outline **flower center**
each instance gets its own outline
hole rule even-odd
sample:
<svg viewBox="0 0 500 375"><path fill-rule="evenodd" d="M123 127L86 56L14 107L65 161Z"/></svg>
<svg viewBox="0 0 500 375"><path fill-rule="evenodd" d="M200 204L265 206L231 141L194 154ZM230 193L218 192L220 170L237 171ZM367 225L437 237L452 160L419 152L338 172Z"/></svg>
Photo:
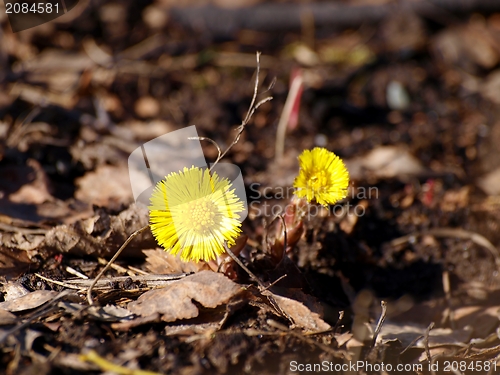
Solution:
<svg viewBox="0 0 500 375"><path fill-rule="evenodd" d="M322 171L315 171L311 176L308 182L308 188L316 192L323 190L328 184L328 178L325 172L326 171L320 170Z"/></svg>
<svg viewBox="0 0 500 375"><path fill-rule="evenodd" d="M217 206L208 198L204 197L187 203L188 204L183 205L181 213L181 219L183 227L189 231L193 231L198 235L206 235L211 233L211 231L219 225L221 221L220 215L218 213Z"/></svg>

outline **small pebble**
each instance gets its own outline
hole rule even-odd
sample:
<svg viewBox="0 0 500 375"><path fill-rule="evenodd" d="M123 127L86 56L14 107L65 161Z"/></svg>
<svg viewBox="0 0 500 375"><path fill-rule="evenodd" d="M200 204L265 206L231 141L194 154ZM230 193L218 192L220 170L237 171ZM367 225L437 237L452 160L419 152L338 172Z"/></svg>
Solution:
<svg viewBox="0 0 500 375"><path fill-rule="evenodd" d="M386 95L387 105L393 110L404 110L408 108L410 104L410 99L408 94L405 88L400 82L396 81L390 81L387 87Z"/></svg>

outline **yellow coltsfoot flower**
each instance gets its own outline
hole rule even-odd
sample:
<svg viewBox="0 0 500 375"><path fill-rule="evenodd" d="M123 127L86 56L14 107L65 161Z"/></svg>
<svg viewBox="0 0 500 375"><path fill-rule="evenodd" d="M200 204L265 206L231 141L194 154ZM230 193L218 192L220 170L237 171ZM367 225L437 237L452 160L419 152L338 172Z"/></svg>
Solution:
<svg viewBox="0 0 500 375"><path fill-rule="evenodd" d="M150 227L153 235L161 247L175 255L179 253L182 260L187 261L212 260L225 251L223 245L226 240L229 247L235 244L235 239L241 234L239 215L244 209L243 203L235 194L230 181L224 178L220 179L216 172L192 166L181 171L171 173L155 185L150 201Z"/></svg>
<svg viewBox="0 0 500 375"><path fill-rule="evenodd" d="M333 204L346 197L349 180L349 174L342 160L332 152L320 147L317 147L312 150L304 150L299 157L300 170L298 175L295 180L293 185L296 189L296 195L301 198L306 198L308 202L315 201L319 204L325 206L329 204Z"/></svg>

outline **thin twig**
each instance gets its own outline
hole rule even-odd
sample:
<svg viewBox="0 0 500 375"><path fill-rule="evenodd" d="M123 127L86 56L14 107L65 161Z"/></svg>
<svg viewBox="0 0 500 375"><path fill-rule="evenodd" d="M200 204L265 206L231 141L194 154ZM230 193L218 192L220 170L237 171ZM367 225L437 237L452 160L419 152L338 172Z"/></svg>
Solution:
<svg viewBox="0 0 500 375"><path fill-rule="evenodd" d="M209 141L211 143L216 147L218 152L218 156L216 160L220 160L222 151L221 150L219 146L213 139L206 137L188 137L189 141L190 140Z"/></svg>
<svg viewBox="0 0 500 375"><path fill-rule="evenodd" d="M446 318L449 319L450 325L453 330L455 329L455 319L454 315L451 291L450 283L449 272L445 270L442 274L442 278L443 290L445 294L445 299L447 306L446 310L444 315L443 313L443 318L442 323L444 323Z"/></svg>
<svg viewBox="0 0 500 375"><path fill-rule="evenodd" d="M423 336L425 335L420 335L418 336L410 342L403 351L401 351L399 355L403 355L406 351L413 347L416 342L425 337Z"/></svg>
<svg viewBox="0 0 500 375"><path fill-rule="evenodd" d="M263 99L256 103L257 98L258 94L259 81L260 67L260 52L257 52L256 55L257 64L256 71L256 76L254 88L254 91L250 105L246 115L244 119L237 129L237 133L231 144L226 148L224 152L218 154L219 155L209 170L212 170L215 166L228 152L232 147L237 144L246 126L253 115L258 108L263 104L273 99L269 97Z"/></svg>
<svg viewBox="0 0 500 375"><path fill-rule="evenodd" d="M434 322L432 322L428 327L426 330L424 337L424 346L428 362L431 363L431 356L429 346L429 338L430 332L434 327Z"/></svg>
<svg viewBox="0 0 500 375"><path fill-rule="evenodd" d="M131 241L140 234L150 227L147 225L137 230L129 236L125 242L121 246L112 258L108 263L101 271L93 281L89 287L87 294L87 298L89 305L93 305L92 292L93 287L95 286L97 282L103 275L111 266L112 264Z"/></svg>
<svg viewBox="0 0 500 375"><path fill-rule="evenodd" d="M267 287L266 286L264 290L268 290L269 289L275 285L280 281L288 276L287 274L284 274L274 281L269 285Z"/></svg>
<svg viewBox="0 0 500 375"><path fill-rule="evenodd" d="M378 336L381 330L386 318L387 314L387 304L385 301L381 301L381 305L382 311L378 321L373 335L372 344L372 348L375 346Z"/></svg>
<svg viewBox="0 0 500 375"><path fill-rule="evenodd" d="M287 230L285 221L283 215L278 216L280 217L283 228L283 254L286 254L287 244Z"/></svg>
<svg viewBox="0 0 500 375"><path fill-rule="evenodd" d="M134 276L136 275L133 271L123 267L117 264L111 264L111 268L112 268L118 272L129 275L130 276ZM105 265L109 262L106 259L99 257L98 260L99 263L103 265Z"/></svg>
<svg viewBox="0 0 500 375"><path fill-rule="evenodd" d="M256 281L261 289L261 290L265 290L267 288L266 287L255 274L246 267L229 248L225 242L224 243L224 247L229 256L244 270L247 272L250 277Z"/></svg>
<svg viewBox="0 0 500 375"><path fill-rule="evenodd" d="M142 275L151 275L151 273L147 272L133 266L129 265L128 268L137 274Z"/></svg>
<svg viewBox="0 0 500 375"><path fill-rule="evenodd" d="M251 117L250 112L250 111L255 103L258 93L259 80L260 70L260 58L261 52L256 52L256 77L254 87L254 91L251 103L249 107L249 110L247 114L242 123L242 124L246 124L250 118Z"/></svg>
<svg viewBox="0 0 500 375"><path fill-rule="evenodd" d="M31 124L35 117L39 115L42 109L38 105L31 110L25 118L21 122L17 122L13 125L9 135L7 136L6 143L7 147L13 147L20 141L18 140L22 138L25 128Z"/></svg>
<svg viewBox="0 0 500 375"><path fill-rule="evenodd" d="M67 272L82 279L89 279L89 277L73 268L69 266L68 265L65 269Z"/></svg>
<svg viewBox="0 0 500 375"><path fill-rule="evenodd" d="M250 277L257 282L260 292L267 296L269 301L275 310L278 314L284 317L293 323L293 319L281 308L275 299L273 292L266 290L270 287L266 287L254 273L249 270L229 248L224 241L224 247L226 251L233 260L244 270L245 270Z"/></svg>
<svg viewBox="0 0 500 375"><path fill-rule="evenodd" d="M339 328L340 324L344 317L345 313L343 310L339 312L339 317L337 321L332 329L333 332L336 333L337 333L337 329Z"/></svg>
<svg viewBox="0 0 500 375"><path fill-rule="evenodd" d="M146 284L148 288L159 288L164 287L170 283L170 282L178 280L188 275L187 273L179 273L181 274L158 275L152 274L133 276L118 276L106 278L101 277L95 285L94 284L93 290L108 290L113 289L113 285L117 283L121 283L127 280L131 280L135 283ZM85 280L77 279L69 279L67 280L63 280L65 284L71 285L73 287L78 287L86 290L94 281L94 279Z"/></svg>
<svg viewBox="0 0 500 375"><path fill-rule="evenodd" d="M37 273L35 273L35 276L47 282L67 288L71 289L80 290L85 289L81 287L80 287L67 283L55 280L50 279L43 276Z"/></svg>

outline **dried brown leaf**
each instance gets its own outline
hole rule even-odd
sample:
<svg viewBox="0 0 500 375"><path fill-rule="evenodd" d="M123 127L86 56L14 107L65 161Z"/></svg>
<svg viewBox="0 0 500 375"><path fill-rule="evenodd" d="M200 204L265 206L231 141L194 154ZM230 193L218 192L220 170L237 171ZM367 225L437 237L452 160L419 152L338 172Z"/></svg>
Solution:
<svg viewBox="0 0 500 375"><path fill-rule="evenodd" d="M0 309L1 309L13 312L17 312L31 309L36 308L42 305L51 300L59 293L55 291L41 290L36 291L26 295L10 301L0 302Z"/></svg>
<svg viewBox="0 0 500 375"><path fill-rule="evenodd" d="M198 309L192 301L193 299L205 307L210 308L214 308L227 302L241 291L242 287L221 274L210 271L203 271L186 277L170 285L163 289L152 290L147 292L140 296L138 300L130 303L127 308L134 313L143 316L147 316L156 313L162 314L162 320L169 322L181 319L188 319L197 317L199 313Z"/></svg>
<svg viewBox="0 0 500 375"><path fill-rule="evenodd" d="M321 319L318 313L313 312L302 303L295 300L274 294L268 291L267 291L262 294L272 296L283 312L291 318L296 326L301 328L307 332L318 332L327 330L331 328L328 324Z"/></svg>
<svg viewBox="0 0 500 375"><path fill-rule="evenodd" d="M31 263L25 251L23 251L5 248L0 248L0 275L7 278L17 278L29 269L30 263Z"/></svg>
<svg viewBox="0 0 500 375"><path fill-rule="evenodd" d="M39 248L48 251L56 251L62 253L69 253L77 255L90 255L104 257L108 256L114 253L132 233L148 224L148 211L146 207L133 204L128 208L116 216L110 215L103 209L96 209L94 217L74 223L70 225L62 225L55 227L47 232L44 240ZM140 243L141 247L154 245L155 243L150 232L146 231L131 242L125 250L124 254L139 256L140 253L138 247Z"/></svg>
<svg viewBox="0 0 500 375"><path fill-rule="evenodd" d="M12 324L16 322L16 316L10 312L6 310L2 309L0 309L0 326L3 325L7 325Z"/></svg>
<svg viewBox="0 0 500 375"><path fill-rule="evenodd" d="M386 322L383 326L377 339L377 342L384 343L397 339L406 347L414 341L418 337L423 337L415 342L413 347L424 348L424 338L427 327L410 324L397 324ZM437 328L429 331L429 346L463 344L469 341L472 333L472 328L466 327L462 329Z"/></svg>
<svg viewBox="0 0 500 375"><path fill-rule="evenodd" d="M53 223L70 223L87 216L91 213L90 205L75 202L72 200L64 201L57 199L50 194L51 188L47 175L39 162L30 158L25 165L13 166L7 165L0 167L0 175L4 178L0 179L0 189L2 193L0 197L0 213L3 217L1 221L10 226L1 234L0 245L7 247L26 251L34 249L39 245L44 236L39 236L40 233L30 232L29 238L23 239L24 233L18 233L15 227L26 228L31 228L42 225L43 221L49 221Z"/></svg>
<svg viewBox="0 0 500 375"><path fill-rule="evenodd" d="M335 334L335 337L338 347L341 347L346 343L353 337L353 333L349 332L345 332L341 334Z"/></svg>
<svg viewBox="0 0 500 375"><path fill-rule="evenodd" d="M146 255L146 268L151 272L155 274L167 274L190 273L199 272L203 270L210 270L210 267L204 262L187 262L180 260L179 256L172 255L171 253L167 252L160 248L150 249L141 251Z"/></svg>
<svg viewBox="0 0 500 375"><path fill-rule="evenodd" d="M100 321L115 322L119 321L124 322L132 320L133 316L130 311L124 308L117 306L111 305L107 305L102 307L98 306L91 306L87 311L90 316L95 319Z"/></svg>
<svg viewBox="0 0 500 375"><path fill-rule="evenodd" d="M33 159L29 159L26 164L34 171L30 173L29 177L31 181L21 186L19 190L9 195L9 200L14 203L31 204L40 204L46 201L55 200L50 193L50 189L51 189L48 177L39 162Z"/></svg>
<svg viewBox="0 0 500 375"><path fill-rule="evenodd" d="M500 195L500 168L498 168L489 172L478 179L476 183L486 194L491 195ZM500 73L499 75L499 85L500 83Z"/></svg>
<svg viewBox="0 0 500 375"><path fill-rule="evenodd" d="M425 171L420 161L409 152L406 148L398 146L379 146L363 156L354 158L346 161L346 166L352 179L359 180L365 179L369 174L379 178L390 178L400 176L410 176L419 175Z"/></svg>
<svg viewBox="0 0 500 375"><path fill-rule="evenodd" d="M494 331L495 328L499 326L500 310L500 306L491 306L486 308L483 306L467 306L455 309L454 314L455 323L459 328L469 326L473 327L474 332L474 336L482 338L487 336Z"/></svg>
<svg viewBox="0 0 500 375"><path fill-rule="evenodd" d="M89 172L82 177L76 180L76 184L78 188L75 194L76 198L85 202L102 207L107 207L112 209L116 209L125 204L131 203L133 199L129 180L127 167L123 165L117 166L101 165L95 171Z"/></svg>
<svg viewBox="0 0 500 375"><path fill-rule="evenodd" d="M468 25L451 28L446 29L435 37L433 43L433 48L436 52L437 57L447 64L458 66L465 69L466 71L474 73L478 66L484 68L489 69L495 66L499 60L498 47L498 43L492 32L481 21L473 20Z"/></svg>
<svg viewBox="0 0 500 375"><path fill-rule="evenodd" d="M10 301L15 300L26 295L30 293L21 283L17 282L8 282L3 285L3 295L4 301Z"/></svg>

